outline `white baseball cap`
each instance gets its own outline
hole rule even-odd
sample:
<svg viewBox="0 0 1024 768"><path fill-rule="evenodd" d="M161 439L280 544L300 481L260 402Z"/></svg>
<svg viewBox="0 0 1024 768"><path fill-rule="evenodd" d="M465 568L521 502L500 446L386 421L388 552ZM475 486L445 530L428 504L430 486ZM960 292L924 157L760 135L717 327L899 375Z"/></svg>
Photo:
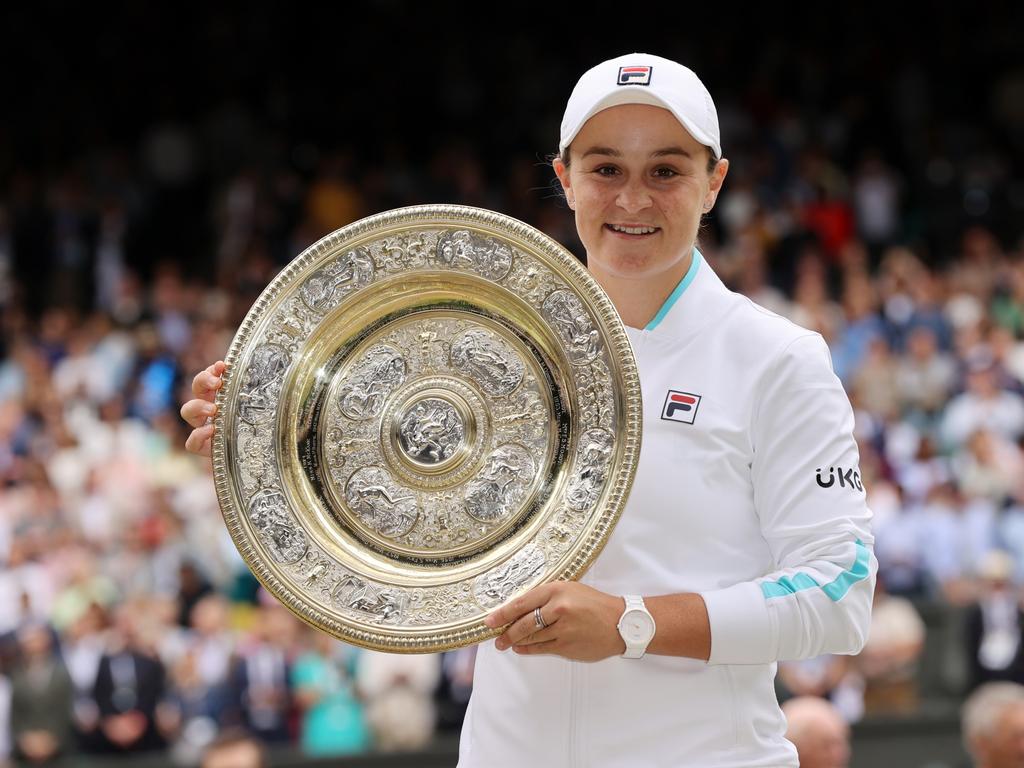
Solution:
<svg viewBox="0 0 1024 768"><path fill-rule="evenodd" d="M577 83L568 101L561 125L559 149L561 155L585 123L595 114L609 107L634 103L655 105L669 110L695 139L711 149L716 160L722 158L719 124L716 109L709 92L693 71L677 62L654 55L631 53L601 63L586 72Z"/></svg>

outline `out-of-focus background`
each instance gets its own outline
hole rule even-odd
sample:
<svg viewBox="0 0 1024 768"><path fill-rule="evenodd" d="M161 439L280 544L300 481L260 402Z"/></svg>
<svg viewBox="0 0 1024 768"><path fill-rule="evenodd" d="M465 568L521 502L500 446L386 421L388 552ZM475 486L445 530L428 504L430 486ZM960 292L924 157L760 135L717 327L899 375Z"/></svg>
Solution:
<svg viewBox="0 0 1024 768"><path fill-rule="evenodd" d="M1016 2L928 8L910 24L858 7L683 10L475 6L458 11L378 0L340 13L268 3L74 5L45 1L0 9L3 109L0 132L0 761L40 762L52 754L93 765L195 765L214 740L229 750L253 733L278 765L389 765L454 765L462 714L472 685L473 649L419 658L361 652L308 629L259 587L234 549L216 505L209 462L183 452L187 428L177 415L195 373L221 357L254 298L285 264L322 236L363 216L408 204L451 202L492 208L535 225L582 255L571 214L556 193L550 165L564 103L579 74L603 59L636 49L675 58L697 70L716 100L731 173L701 236L702 251L729 287L823 335L854 407L863 475L875 521L880 578L870 643L860 657L830 657L779 665L779 699L808 695L827 699L852 730L852 765L967 766L959 726L964 697L993 679L1024 683L1021 594L1024 577L1024 62L1019 39L1024 17Z"/></svg>

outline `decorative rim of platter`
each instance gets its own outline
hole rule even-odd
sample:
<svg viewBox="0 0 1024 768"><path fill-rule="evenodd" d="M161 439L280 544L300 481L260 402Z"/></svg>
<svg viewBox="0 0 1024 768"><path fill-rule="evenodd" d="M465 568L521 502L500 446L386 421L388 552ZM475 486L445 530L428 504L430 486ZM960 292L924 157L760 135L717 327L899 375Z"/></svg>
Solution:
<svg viewBox="0 0 1024 768"><path fill-rule="evenodd" d="M250 309L231 344L217 404L212 454L217 495L228 531L245 562L263 586L305 622L349 643L384 651L418 653L458 648L497 635L482 622L493 609L540 583L579 578L598 555L620 516L633 482L641 443L642 409L639 377L626 330L608 297L574 256L552 239L519 220L487 210L457 205L422 205L383 212L341 228L307 248L278 274Z"/></svg>

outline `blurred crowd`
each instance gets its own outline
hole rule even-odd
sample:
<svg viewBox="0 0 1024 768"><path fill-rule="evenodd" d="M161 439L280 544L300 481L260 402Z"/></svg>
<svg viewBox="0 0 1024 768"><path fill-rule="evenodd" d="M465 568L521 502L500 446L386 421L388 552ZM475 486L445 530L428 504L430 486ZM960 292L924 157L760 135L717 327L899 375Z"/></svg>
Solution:
<svg viewBox="0 0 1024 768"><path fill-rule="evenodd" d="M177 415L195 373L223 356L254 299L285 264L322 236L365 215L416 202L453 202L495 209L530 223L582 255L570 212L558 197L540 151L495 160L471 142L446 137L422 157L398 142L382 145L371 163L351 145L290 144L243 106L221 102L202 124L156 121L135 144L101 142L49 170L15 165L0 184L0 758L40 764L77 751L96 755L166 750L181 764L194 764L225 729L245 729L267 744L294 745L312 756L418 748L442 730L458 731L471 688L474 649L418 657L356 650L308 628L258 586L239 556L220 517L209 463L182 450L189 429ZM997 83L983 129L942 125L922 144L864 146L855 141L863 104L843 102L813 116L752 86L719 102L726 152L733 165L718 204L701 230L701 251L730 288L824 336L855 410L861 477L874 517L879 578L870 642L859 657L825 657L779 666L780 695L813 720L821 713L804 697L827 698L845 723L876 715L919 711L918 667L928 638L921 607L936 604L958 609L966 674L960 696L994 680L1024 681L1024 234L1019 225L1024 196L1000 136L1024 135L1019 96L1024 81L1009 77ZM908 63L889 82L901 136L918 136L930 117L924 73ZM793 87L811 102L823 87L810 76ZM845 481L823 466L820 482Z"/></svg>
<svg viewBox="0 0 1024 768"><path fill-rule="evenodd" d="M227 725L244 726L271 743L296 743L311 754L422 746L438 727L457 728L472 683L472 648L442 656L404 657L359 651L312 632L258 587L237 554L219 514L209 462L182 451L188 429L177 414L196 372L224 355L234 331L256 295L280 268L260 218L276 210L271 180L244 174L228 180L214 204L219 223L215 279L196 279L172 262L158 262L144 278L126 259L126 213L117 207L96 210L97 191L86 187L69 197L57 179L36 214L50 236L58 267L34 284L7 279L2 300L3 355L0 359L0 671L0 752L36 755L72 750L100 753L167 748L186 764ZM867 243L860 217L832 248L803 231L788 290L767 223L781 215L742 188L723 195L721 220L705 227L704 253L726 282L756 301L824 335L855 410L862 478L874 516L880 583L869 647L857 658L831 657L781 665L782 695L828 695L850 722L872 712L915 710L914 671L926 637L914 601L931 600L965 607L972 686L994 679L1024 680L1019 586L1024 578L1024 258L1019 242L1005 245L981 226L963 232L955 261L938 267L896 242ZM339 164L326 160L320 177L291 191L299 208L287 240L293 252L371 208ZM572 219L559 203L538 198L534 220L571 244ZM8 209L6 237L0 238L0 264L16 261L24 210ZM790 227L808 215L793 202Z"/></svg>

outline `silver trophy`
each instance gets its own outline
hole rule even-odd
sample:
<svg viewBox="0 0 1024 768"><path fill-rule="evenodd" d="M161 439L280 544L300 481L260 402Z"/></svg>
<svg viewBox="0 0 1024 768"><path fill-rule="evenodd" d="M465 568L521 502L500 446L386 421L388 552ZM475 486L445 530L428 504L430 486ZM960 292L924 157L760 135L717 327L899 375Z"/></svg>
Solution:
<svg viewBox="0 0 1024 768"><path fill-rule="evenodd" d="M622 510L633 478L641 440L641 393L631 348L615 308L582 266L562 246L522 222L482 209L438 204L389 211L344 227L311 246L282 271L253 305L231 345L218 405L213 457L218 498L231 536L259 581L304 621L348 642L380 650L423 653L460 647L497 634L482 622L496 606L544 581L578 578L596 557Z"/></svg>

